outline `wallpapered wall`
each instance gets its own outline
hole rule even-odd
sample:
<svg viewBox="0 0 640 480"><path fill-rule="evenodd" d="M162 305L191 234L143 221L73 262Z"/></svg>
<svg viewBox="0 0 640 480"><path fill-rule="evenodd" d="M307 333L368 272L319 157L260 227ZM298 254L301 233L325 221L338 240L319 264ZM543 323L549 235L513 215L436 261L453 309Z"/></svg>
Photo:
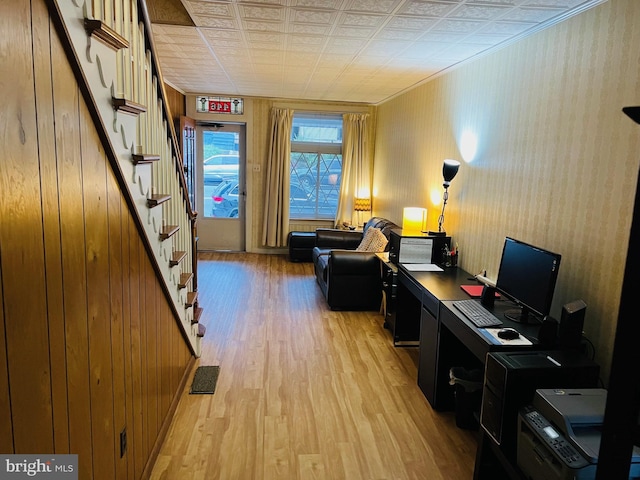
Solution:
<svg viewBox="0 0 640 480"><path fill-rule="evenodd" d="M470 163L463 162L457 177L452 182L445 220L446 231L460 244L462 268L474 274L486 268L489 277L496 278L504 236L511 236L563 254L551 315L559 318L562 305L578 298L588 303L584 333L594 343L605 381L607 380L640 158L640 128L620 112L623 106L640 104L640 28L632 23L640 17L640 3L636 0L611 0L606 3L497 52L478 59L379 106L374 167L374 213L400 221L403 206L425 206L429 210L428 221L431 228L436 227L440 205L436 205L442 195L442 160L448 158L463 160L461 138L466 131L477 137L477 152Z"/></svg>

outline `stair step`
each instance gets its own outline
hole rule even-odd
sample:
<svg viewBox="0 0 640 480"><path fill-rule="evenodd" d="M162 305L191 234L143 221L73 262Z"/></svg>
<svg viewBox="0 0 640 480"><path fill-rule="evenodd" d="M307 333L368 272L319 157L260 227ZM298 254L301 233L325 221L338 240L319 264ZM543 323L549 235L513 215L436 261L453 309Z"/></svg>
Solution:
<svg viewBox="0 0 640 480"><path fill-rule="evenodd" d="M193 314L192 324L199 323L199 320L203 312L203 308L199 307L196 307L194 310L194 316Z"/></svg>
<svg viewBox="0 0 640 480"><path fill-rule="evenodd" d="M188 292L186 301L185 306L187 308L194 306L198 296L198 292Z"/></svg>
<svg viewBox="0 0 640 480"><path fill-rule="evenodd" d="M171 199L171 195L161 194L152 194L151 197L147 199L147 206L151 208L155 207Z"/></svg>
<svg viewBox="0 0 640 480"><path fill-rule="evenodd" d="M161 157L160 155L154 154L133 154L132 156L132 160L134 164L138 165L139 164L147 164L155 162L160 161Z"/></svg>
<svg viewBox="0 0 640 480"><path fill-rule="evenodd" d="M180 280L178 286L180 289L185 288L189 282L193 277L193 273L182 273L180 276Z"/></svg>
<svg viewBox="0 0 640 480"><path fill-rule="evenodd" d="M112 103L115 110L121 112L132 114L137 116L138 115L146 112L146 107L143 105L132 101L125 98L120 98L112 97Z"/></svg>
<svg viewBox="0 0 640 480"><path fill-rule="evenodd" d="M84 26L87 34L94 38L95 38L115 51L129 47L129 42L110 27L100 20L84 18Z"/></svg>
<svg viewBox="0 0 640 480"><path fill-rule="evenodd" d="M176 225L169 225L163 227L160 234L160 237L163 241L169 238L179 231L180 227Z"/></svg>
<svg viewBox="0 0 640 480"><path fill-rule="evenodd" d="M197 336L201 338L202 336L203 338L206 332L206 328L204 325L200 324L198 324L198 331Z"/></svg>
<svg viewBox="0 0 640 480"><path fill-rule="evenodd" d="M172 253L172 257L170 260L169 264L171 267L176 266L187 256L187 252L185 251L175 251Z"/></svg>

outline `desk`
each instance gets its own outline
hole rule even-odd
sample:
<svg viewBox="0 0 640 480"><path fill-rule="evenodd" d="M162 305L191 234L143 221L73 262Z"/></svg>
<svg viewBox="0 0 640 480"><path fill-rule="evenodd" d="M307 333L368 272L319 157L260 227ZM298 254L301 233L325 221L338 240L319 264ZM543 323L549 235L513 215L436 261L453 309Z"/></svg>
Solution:
<svg viewBox="0 0 640 480"><path fill-rule="evenodd" d="M419 345L418 385L433 408L437 410L450 410L454 408L453 390L449 384L449 372L451 367L483 368L486 354L490 351L513 350L531 348L533 346L517 346L495 345L486 337L468 320L452 306L452 301L470 298L467 294L460 289L461 285L474 283L473 275L459 268L447 269L442 272L411 272L399 264L396 314L392 332L395 345ZM524 325L508 320L501 313L514 306L510 303L502 300L496 300L493 311L507 326L515 328L536 344L539 324Z"/></svg>
<svg viewBox="0 0 640 480"><path fill-rule="evenodd" d="M435 403L433 408L442 409L451 409L454 405L453 393L444 381L449 379L449 368L456 365L484 369L486 355L491 351L507 351L531 349L540 349L537 340L538 332L540 328L540 324L522 324L509 320L504 316L504 312L514 308L513 303L503 300L496 300L494 307L489 309L497 317L503 322L502 327L512 327L531 341L533 345L526 346L520 345L503 345L495 344L487 337L460 312L453 305L452 301L443 301L440 305L439 360L436 369Z"/></svg>
<svg viewBox="0 0 640 480"><path fill-rule="evenodd" d="M449 383L449 372L452 367L457 366L473 369L477 368L484 369L487 353L496 351L541 350L537 337L541 324L521 324L505 318L504 312L515 307L510 301L496 299L494 307L489 309L503 322L503 327L512 327L531 341L533 345L512 345L496 344L452 305L454 301L470 297L460 289L460 285L473 283L472 275L460 269L449 269L442 272L410 272L399 264L398 273L397 306L393 340L419 345L418 385L433 408L437 410L450 410L455 407L453 394L454 390ZM474 475L475 480L506 478L514 480L523 480L523 476L515 464L515 456L497 444L481 429ZM515 449L515 441L511 438L510 446ZM597 371L591 381L595 383L597 379ZM586 384L571 387L590 387Z"/></svg>
<svg viewBox="0 0 640 480"><path fill-rule="evenodd" d="M437 318L438 316L439 302L443 300L453 300L469 298L467 294L460 289L460 285L473 283L472 275L459 268L447 269L442 272L423 272L409 271L399 263L396 315L395 323L392 330L395 345L413 345L418 346L420 342L421 320L421 309L423 305Z"/></svg>

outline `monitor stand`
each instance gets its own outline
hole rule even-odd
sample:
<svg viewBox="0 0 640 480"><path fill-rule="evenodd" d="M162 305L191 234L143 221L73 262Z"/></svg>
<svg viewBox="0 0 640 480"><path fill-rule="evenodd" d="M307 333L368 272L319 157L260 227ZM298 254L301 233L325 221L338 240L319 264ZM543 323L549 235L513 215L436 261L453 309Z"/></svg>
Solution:
<svg viewBox="0 0 640 480"><path fill-rule="evenodd" d="M520 308L509 310L504 312L504 316L508 319L514 322L524 324L537 323L541 323L535 315L531 314L528 308L524 307L518 307Z"/></svg>

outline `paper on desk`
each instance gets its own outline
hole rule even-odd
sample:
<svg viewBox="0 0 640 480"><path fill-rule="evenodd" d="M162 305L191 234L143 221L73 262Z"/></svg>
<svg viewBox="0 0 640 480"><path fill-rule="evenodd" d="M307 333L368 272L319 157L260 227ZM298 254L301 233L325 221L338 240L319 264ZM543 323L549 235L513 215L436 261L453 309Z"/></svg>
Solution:
<svg viewBox="0 0 640 480"><path fill-rule="evenodd" d="M412 263L421 263L426 261L424 260L432 259L433 238L429 238L419 237L415 238L409 237L402 237L400 240L399 256L398 261L403 264Z"/></svg>
<svg viewBox="0 0 640 480"><path fill-rule="evenodd" d="M499 345L532 345L532 342L525 337L521 333L519 338L510 340L508 339L503 339L498 336L498 332L502 329L500 328L482 328L478 329L494 344Z"/></svg>
<svg viewBox="0 0 640 480"><path fill-rule="evenodd" d="M411 263L402 265L409 271L437 272L441 272L444 270L435 264L427 263Z"/></svg>
<svg viewBox="0 0 640 480"><path fill-rule="evenodd" d="M380 252L376 254L379 258L381 258L384 262L388 263L390 261L389 258L389 253L388 251L386 252Z"/></svg>

